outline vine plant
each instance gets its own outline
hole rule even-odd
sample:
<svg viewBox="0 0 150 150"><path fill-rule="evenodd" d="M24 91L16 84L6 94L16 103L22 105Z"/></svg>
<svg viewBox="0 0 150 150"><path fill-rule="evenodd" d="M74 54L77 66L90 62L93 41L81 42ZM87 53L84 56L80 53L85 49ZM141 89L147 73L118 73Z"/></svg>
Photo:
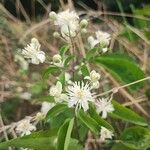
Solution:
<svg viewBox="0 0 150 150"><path fill-rule="evenodd" d="M52 85L50 85L49 94L41 97L39 99L43 100L41 109L42 110L32 117L27 117L20 121L9 126L2 130L14 129L18 136L19 137L5 142L0 143L0 149L4 149L8 147L17 147L23 149L48 150L75 150L87 149L89 143L96 143L98 149L127 150L133 149L146 150L150 145L150 132L148 126L149 123L142 117L138 114L122 105L114 99L114 94L118 92L121 89L127 87L130 92L137 90L143 86L143 81L149 79L150 77L144 78L144 74L140 68L132 61L126 57L120 54L112 53L109 47L111 39L111 35L102 31L96 31L93 35L88 32L88 19L83 19L81 20L75 11L66 10L57 14L54 12L50 12L49 16L51 21L53 22L57 29L52 35L59 40L62 40L64 44L55 55L51 57L47 56L41 49L41 46L37 38L32 38L30 43L23 49L21 55L31 63L37 65L41 63L46 63L49 65L42 74L44 80L48 80L49 76L53 76ZM111 90L105 91L102 84L103 76L101 72L101 68L107 70L112 76L125 85L119 87L115 87ZM129 126L123 131L119 131L115 125L116 120L122 120L124 124ZM88 33L90 35L87 39L84 38ZM42 126L38 125L43 122ZM91 134L92 138L88 139ZM83 37L84 39L84 44L82 39Z"/></svg>

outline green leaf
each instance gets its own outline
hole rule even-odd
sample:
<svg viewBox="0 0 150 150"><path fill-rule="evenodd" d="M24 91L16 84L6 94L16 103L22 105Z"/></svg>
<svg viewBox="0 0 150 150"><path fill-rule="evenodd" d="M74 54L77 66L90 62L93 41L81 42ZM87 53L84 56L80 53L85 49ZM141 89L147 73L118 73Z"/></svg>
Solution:
<svg viewBox="0 0 150 150"><path fill-rule="evenodd" d="M58 132L58 137L57 150L68 150L68 147L70 142L71 134L73 127L74 121L74 117L73 119L69 120L71 119L67 119L64 123L60 128Z"/></svg>
<svg viewBox="0 0 150 150"><path fill-rule="evenodd" d="M61 73L59 77L59 80L62 84L63 87L65 84L65 73Z"/></svg>
<svg viewBox="0 0 150 150"><path fill-rule="evenodd" d="M56 116L65 110L68 109L67 105L65 104L60 103L56 104L53 108L49 110L46 116L46 120L50 120L48 119L52 118Z"/></svg>
<svg viewBox="0 0 150 150"><path fill-rule="evenodd" d="M64 63L65 68L68 64L69 66L70 61L74 59L76 57L73 55L71 55L67 57L64 62Z"/></svg>
<svg viewBox="0 0 150 150"><path fill-rule="evenodd" d="M38 97L37 100L41 102L45 101L48 102L52 103L55 102L54 97L55 96L40 96L42 97Z"/></svg>
<svg viewBox="0 0 150 150"><path fill-rule="evenodd" d="M89 130L87 126L84 124L78 119L77 122L78 120L78 127L77 125L78 129L79 137L81 142L84 142L87 137L87 134ZM76 131L75 134L76 136ZM77 136L78 136L78 135L77 134Z"/></svg>
<svg viewBox="0 0 150 150"><path fill-rule="evenodd" d="M121 136L121 141L122 141L121 143L130 148L138 150L145 150L150 147L150 130L146 128L140 127L133 127L125 129Z"/></svg>
<svg viewBox="0 0 150 150"><path fill-rule="evenodd" d="M48 79L49 75L52 74L60 72L60 69L57 67L55 66L51 66L45 70L44 71L42 74L44 75L42 75L43 79Z"/></svg>
<svg viewBox="0 0 150 150"><path fill-rule="evenodd" d="M71 134L73 128L74 122L74 118L70 120L67 132L65 140L64 149L65 150L67 150L70 142Z"/></svg>
<svg viewBox="0 0 150 150"><path fill-rule="evenodd" d="M14 139L6 142L0 143L0 150L3 150L10 146L13 147L15 147L20 148L20 147L33 149L36 150L43 150L43 146L44 148L44 150L51 150L49 149L54 150L55 148L54 141L56 137L56 132L57 134L56 130L48 130L46 131L41 131L33 133L30 135Z"/></svg>
<svg viewBox="0 0 150 150"><path fill-rule="evenodd" d="M66 108L66 109L52 118L53 117L49 117L47 121L50 125L50 127L55 129L56 128L60 128L60 127L64 122L67 118L71 118L70 119L74 117L74 112L71 108L69 109Z"/></svg>
<svg viewBox="0 0 150 150"><path fill-rule="evenodd" d="M108 114L111 116L111 117L121 119L128 122L139 125L143 126L147 126L148 124L144 118L140 116L136 113L129 109L123 106L117 102L113 100L112 103L114 107L115 110L111 113Z"/></svg>
<svg viewBox="0 0 150 150"><path fill-rule="evenodd" d="M38 82L34 84L33 84L31 88L31 93L34 94L39 94L43 91L44 87L44 84L42 82Z"/></svg>
<svg viewBox="0 0 150 150"><path fill-rule="evenodd" d="M120 53L120 55L116 54L110 54L112 55L108 55L96 57L94 62L98 64L100 64L110 72L113 76L124 84L127 84L135 81L144 78L144 74L142 70L134 63L128 59L123 56L122 54L122 58ZM131 86L130 85L130 89L135 90L139 89L142 85L143 87L143 82L142 82L135 84Z"/></svg>
<svg viewBox="0 0 150 150"><path fill-rule="evenodd" d="M130 148L129 148L124 145L120 142L119 143L112 145L114 146L110 149L113 150L135 150Z"/></svg>
<svg viewBox="0 0 150 150"><path fill-rule="evenodd" d="M69 50L70 46L69 45L65 45L61 47L59 51L60 51L60 55L63 57L65 53Z"/></svg>
<svg viewBox="0 0 150 150"><path fill-rule="evenodd" d="M80 145L78 140L74 139L71 138L70 141L68 150L84 150L82 145Z"/></svg>
<svg viewBox="0 0 150 150"><path fill-rule="evenodd" d="M95 55L98 50L98 48L95 48L91 49L87 52L86 57L87 60L89 60L95 57Z"/></svg>
<svg viewBox="0 0 150 150"><path fill-rule="evenodd" d="M83 123L95 134L98 135L100 131L100 127L98 123L91 117L86 113L88 112L85 112L81 109L80 109L77 115L77 116L81 121Z"/></svg>
<svg viewBox="0 0 150 150"><path fill-rule="evenodd" d="M86 65L82 65L80 69L81 69L82 74L85 78L85 76L89 76L90 74L90 73Z"/></svg>
<svg viewBox="0 0 150 150"><path fill-rule="evenodd" d="M114 131L113 127L106 121L100 117L97 113L95 108L93 108L95 107L91 105L89 111L90 116L101 126L102 126L108 129L109 130Z"/></svg>

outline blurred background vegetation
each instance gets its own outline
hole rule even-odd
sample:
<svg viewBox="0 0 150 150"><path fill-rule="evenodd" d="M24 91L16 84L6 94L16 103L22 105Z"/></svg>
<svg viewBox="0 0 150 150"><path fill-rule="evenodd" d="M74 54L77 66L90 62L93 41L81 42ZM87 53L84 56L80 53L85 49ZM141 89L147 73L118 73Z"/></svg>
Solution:
<svg viewBox="0 0 150 150"><path fill-rule="evenodd" d="M150 75L150 63L149 65L150 57L150 0L77 0L6 0L1 0L0 5L0 100L2 116L6 125L14 121L17 121L26 116L35 114L40 109L39 96L48 94L48 91L52 78L47 81L47 87L43 82L41 75L44 69L48 65L43 65L37 66L30 64L28 69L28 64L22 64L20 58L17 57L19 53L20 49L24 47L26 43L29 43L31 37L36 37L40 41L43 50L50 56L57 53L58 45L64 44L59 40L55 40L52 36L55 27L49 22L48 15L50 11L57 11L64 10L68 8L72 9L76 9L77 13L83 18L90 18L89 31L88 35L96 30L101 29L112 34L112 39L110 47L113 49L113 52L119 52L132 57L145 72L148 75ZM150 96L150 91L149 82L145 87L139 91L133 94L133 96L139 97L139 102L147 113L149 113L150 104L148 100ZM113 82L106 77L104 77L105 89L109 89ZM118 97L123 96L122 101L127 98L125 96L122 92ZM132 103L126 103L125 105L133 107ZM86 37L82 39L86 42Z"/></svg>

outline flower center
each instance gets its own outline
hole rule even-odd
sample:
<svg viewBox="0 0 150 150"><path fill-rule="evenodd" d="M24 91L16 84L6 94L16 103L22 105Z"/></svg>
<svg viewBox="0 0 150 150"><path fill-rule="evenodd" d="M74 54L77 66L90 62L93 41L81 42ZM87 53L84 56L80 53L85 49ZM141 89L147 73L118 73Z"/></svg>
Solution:
<svg viewBox="0 0 150 150"><path fill-rule="evenodd" d="M28 126L25 122L24 124L23 122L22 127L24 130L28 128Z"/></svg>
<svg viewBox="0 0 150 150"><path fill-rule="evenodd" d="M84 95L84 91L83 90L79 90L77 93L77 96L80 100L83 99Z"/></svg>

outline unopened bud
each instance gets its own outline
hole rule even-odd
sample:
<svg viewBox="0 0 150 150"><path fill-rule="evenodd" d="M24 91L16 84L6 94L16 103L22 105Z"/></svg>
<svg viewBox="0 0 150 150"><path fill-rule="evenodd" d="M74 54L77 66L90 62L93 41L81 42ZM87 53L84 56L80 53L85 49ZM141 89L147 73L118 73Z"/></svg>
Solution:
<svg viewBox="0 0 150 150"><path fill-rule="evenodd" d="M58 32L54 32L53 35L53 37L58 38L60 37L60 34Z"/></svg>
<svg viewBox="0 0 150 150"><path fill-rule="evenodd" d="M49 16L51 20L55 21L57 17L57 14L53 11L49 13Z"/></svg>
<svg viewBox="0 0 150 150"><path fill-rule="evenodd" d="M88 33L87 32L87 29L83 28L82 30L81 28L81 33L84 34Z"/></svg>
<svg viewBox="0 0 150 150"><path fill-rule="evenodd" d="M32 38L31 41L31 43L39 43L37 39L36 38Z"/></svg>
<svg viewBox="0 0 150 150"><path fill-rule="evenodd" d="M53 56L53 62L57 63L62 61L60 60L62 59L60 55L58 54L57 54Z"/></svg>
<svg viewBox="0 0 150 150"><path fill-rule="evenodd" d="M84 20L81 20L80 25L81 28L86 28L88 24L88 21L86 19L82 19Z"/></svg>

